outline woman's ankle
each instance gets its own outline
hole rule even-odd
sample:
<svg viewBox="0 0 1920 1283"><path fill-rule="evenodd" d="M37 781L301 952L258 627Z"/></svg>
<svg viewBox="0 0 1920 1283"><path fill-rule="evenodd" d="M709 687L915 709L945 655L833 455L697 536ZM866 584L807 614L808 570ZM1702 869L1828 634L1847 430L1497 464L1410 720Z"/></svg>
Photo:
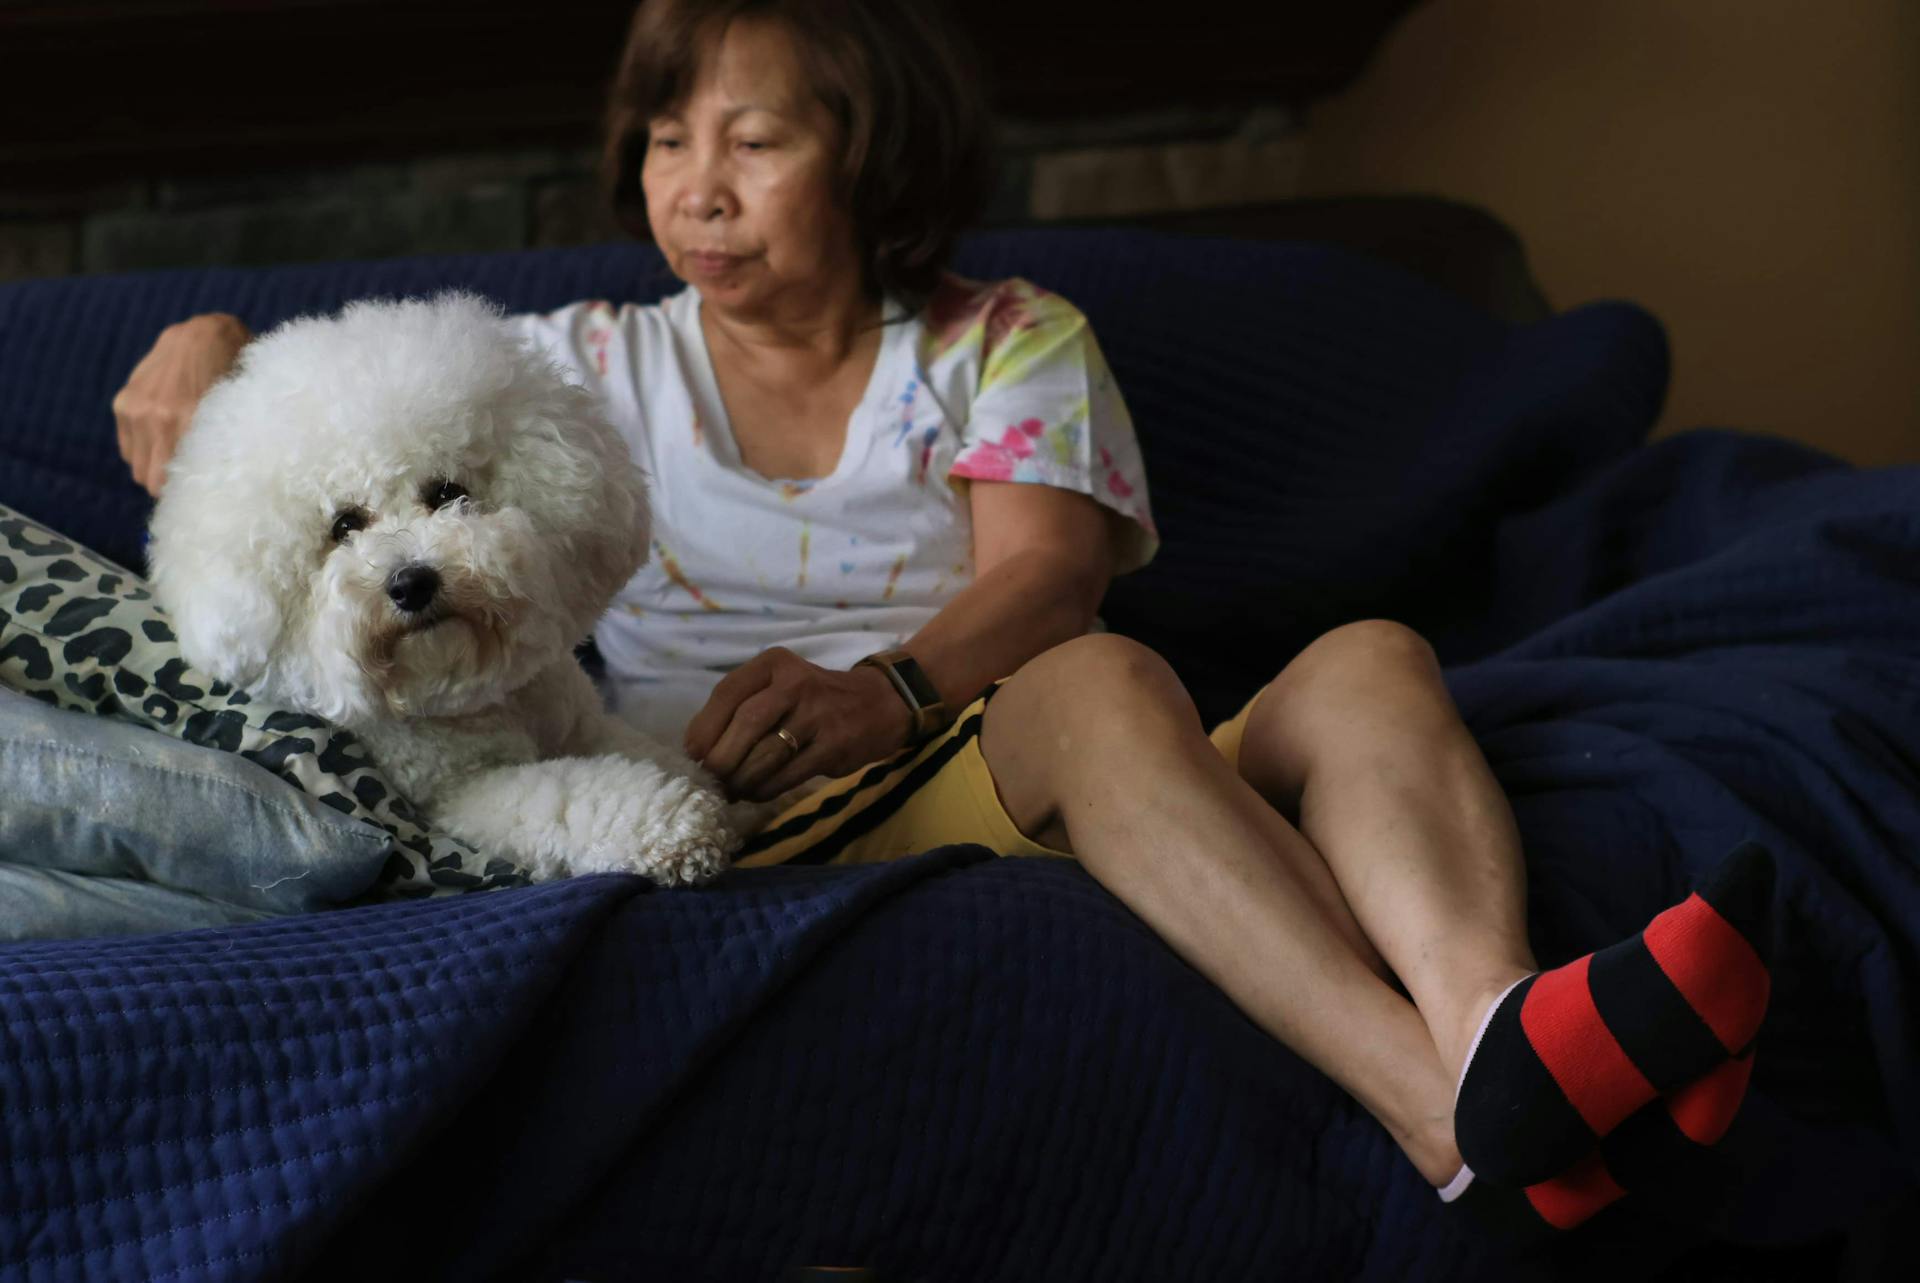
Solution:
<svg viewBox="0 0 1920 1283"><path fill-rule="evenodd" d="M1412 1131L1404 1132L1391 1128L1390 1132L1403 1152L1428 1183L1437 1189L1445 1186L1459 1174L1463 1163L1453 1136L1452 1119L1450 1114L1443 1120L1431 1120L1425 1125Z"/></svg>
<svg viewBox="0 0 1920 1283"><path fill-rule="evenodd" d="M1436 1010L1429 1019L1426 1007L1422 1011L1449 1082L1457 1086L1477 1039L1494 1004L1515 985L1534 971L1516 965L1491 969L1455 990L1444 1010Z"/></svg>

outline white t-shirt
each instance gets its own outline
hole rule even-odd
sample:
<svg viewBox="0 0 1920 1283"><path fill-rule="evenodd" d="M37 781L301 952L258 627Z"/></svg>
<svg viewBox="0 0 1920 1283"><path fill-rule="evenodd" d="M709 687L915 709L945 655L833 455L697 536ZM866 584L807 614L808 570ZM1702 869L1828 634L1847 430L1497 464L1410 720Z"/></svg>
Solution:
<svg viewBox="0 0 1920 1283"><path fill-rule="evenodd" d="M1086 493L1133 522L1118 569L1132 569L1148 560L1156 543L1132 420L1081 312L1021 279L984 285L948 276L921 314L886 324L868 389L850 418L839 464L825 477L793 480L763 477L743 463L735 446L699 320L700 296L692 287L651 306L584 301L548 314L511 317L515 329L598 394L649 480L654 523L652 553L595 629L615 711L653 734L676 742L723 674L771 646L782 646L821 666L841 669L909 638L973 578L972 529L966 486L969 479L1036 482Z"/></svg>

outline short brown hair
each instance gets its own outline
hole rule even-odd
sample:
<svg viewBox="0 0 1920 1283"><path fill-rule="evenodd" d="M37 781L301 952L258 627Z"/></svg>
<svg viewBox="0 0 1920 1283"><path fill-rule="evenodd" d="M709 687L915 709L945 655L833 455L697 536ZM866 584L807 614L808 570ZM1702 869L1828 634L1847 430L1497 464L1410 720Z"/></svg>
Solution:
<svg viewBox="0 0 1920 1283"><path fill-rule="evenodd" d="M795 38L812 89L838 120L845 146L840 192L850 212L870 291L895 296L917 310L932 292L960 231L977 216L991 186L991 126L977 63L967 42L933 0L643 0L634 16L609 100L600 178L616 220L635 235L650 236L639 180L649 121L685 100L703 58L711 55L733 21L765 18L783 23Z"/></svg>

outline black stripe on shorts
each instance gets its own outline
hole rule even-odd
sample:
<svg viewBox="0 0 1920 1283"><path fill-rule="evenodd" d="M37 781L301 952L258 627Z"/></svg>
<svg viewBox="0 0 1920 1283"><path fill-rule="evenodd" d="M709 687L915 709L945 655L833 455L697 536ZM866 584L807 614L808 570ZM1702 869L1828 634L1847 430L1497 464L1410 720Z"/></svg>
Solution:
<svg viewBox="0 0 1920 1283"><path fill-rule="evenodd" d="M979 733L984 713L975 713L950 732L945 741L841 827L782 863L792 864L827 864L855 838L867 833L895 812ZM826 800L817 810L793 818L784 824L756 835L746 843L736 859L742 859L793 839L847 810L855 800L899 770L899 762L890 759L872 766L854 786Z"/></svg>

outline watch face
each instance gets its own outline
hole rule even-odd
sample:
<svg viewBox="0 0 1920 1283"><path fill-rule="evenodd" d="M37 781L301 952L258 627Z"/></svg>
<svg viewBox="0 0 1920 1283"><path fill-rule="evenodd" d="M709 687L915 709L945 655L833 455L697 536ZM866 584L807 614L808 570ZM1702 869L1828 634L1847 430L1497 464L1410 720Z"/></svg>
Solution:
<svg viewBox="0 0 1920 1283"><path fill-rule="evenodd" d="M914 696L914 700L920 708L925 709L941 703L941 697L912 656L903 655L892 664Z"/></svg>
<svg viewBox="0 0 1920 1283"><path fill-rule="evenodd" d="M942 697L910 654L903 650L875 652L858 662L862 665L872 665L883 670L912 712L915 742L924 741L946 724L948 717Z"/></svg>

